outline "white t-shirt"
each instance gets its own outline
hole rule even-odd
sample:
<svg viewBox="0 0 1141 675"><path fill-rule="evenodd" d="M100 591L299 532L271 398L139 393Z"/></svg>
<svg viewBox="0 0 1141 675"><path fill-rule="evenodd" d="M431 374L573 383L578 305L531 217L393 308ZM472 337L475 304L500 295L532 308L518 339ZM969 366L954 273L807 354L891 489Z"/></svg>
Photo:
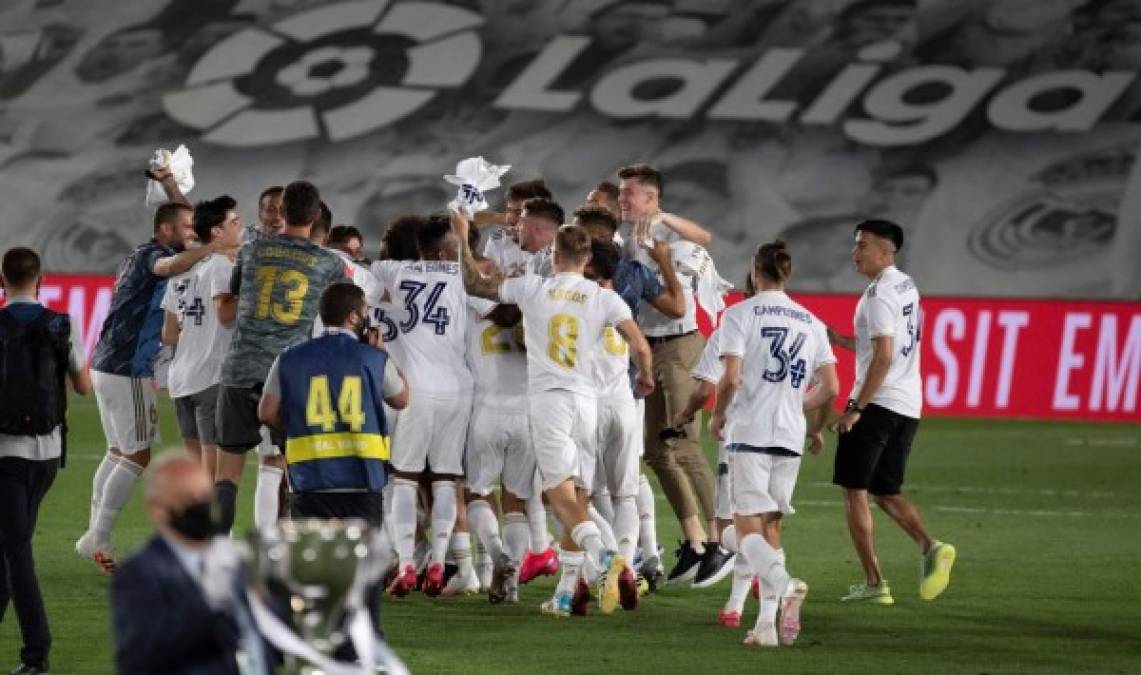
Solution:
<svg viewBox="0 0 1141 675"><path fill-rule="evenodd" d="M337 249L329 249L336 254L345 262L346 271L353 284L364 290L367 306L371 308L376 307L383 295L383 289L375 277L371 274L369 270L354 262L348 254ZM324 334L325 327L319 315L314 318L311 336L315 338Z"/></svg>
<svg viewBox="0 0 1141 675"><path fill-rule="evenodd" d="M633 393L630 385L629 372L630 357L628 344L615 327L608 325L604 327L602 347L597 353L593 361L592 370L594 385L599 398L614 398L633 401Z"/></svg>
<svg viewBox="0 0 1141 675"><path fill-rule="evenodd" d="M219 322L213 300L217 295L228 294L231 274L235 264L225 255L211 254L186 272L168 280L161 308L176 315L182 329L169 370L168 385L171 398L179 398L198 393L220 382L222 365L231 347L233 326L227 327Z"/></svg>
<svg viewBox="0 0 1141 675"><path fill-rule="evenodd" d="M426 395L437 398L450 398L458 396L470 396L472 389L472 377L466 362L467 296L461 274L460 263L448 261L397 261L386 260L373 263L371 271L390 296L391 302L402 310L396 324L401 334L401 357L397 364L402 367L414 396Z"/></svg>
<svg viewBox="0 0 1141 675"><path fill-rule="evenodd" d="M824 325L809 312L780 291L764 291L724 311L719 331L719 356L741 356L741 386L726 411L725 445L744 444L759 448L776 447L802 454L806 428L803 406L804 396L817 369L826 364L835 362Z"/></svg>
<svg viewBox="0 0 1141 675"><path fill-rule="evenodd" d="M719 383L724 371L724 367L719 354L719 345L720 327L710 334L698 362L691 372L691 376L695 379L715 385Z"/></svg>
<svg viewBox="0 0 1141 675"><path fill-rule="evenodd" d="M477 406L510 411L525 412L527 408L527 358L523 345L518 344L516 331L499 327L490 320L482 318L495 307L495 303L480 298L470 297L468 312L467 358L474 380L474 401Z"/></svg>
<svg viewBox="0 0 1141 675"><path fill-rule="evenodd" d="M494 262L500 273L509 278L524 275L528 270L532 255L520 248L517 242L512 239L502 227L492 232L484 247L483 255Z"/></svg>
<svg viewBox="0 0 1141 675"><path fill-rule="evenodd" d="M371 326L379 330L385 348L391 360L395 362L402 370L406 370L405 366L406 358L404 351L404 342L401 338L401 332L399 328L399 322L403 321L405 316L403 309L388 301L379 301L374 305L370 304L369 309Z"/></svg>
<svg viewBox="0 0 1141 675"><path fill-rule="evenodd" d="M884 380L870 402L907 417L919 418L922 410L922 395L919 340L922 315L917 287L908 275L893 266L887 268L869 285L859 301L855 315L856 353L857 362L855 383L849 398L853 400L859 396L873 357L872 338L889 335L893 340L893 352L891 364Z"/></svg>
<svg viewBox="0 0 1141 675"><path fill-rule="evenodd" d="M561 273L547 279L532 275L505 280L500 286L499 295L502 302L517 304L523 314L529 387L530 394L560 388L593 397L596 393L592 371L592 360L602 347L605 327L631 318L629 307L611 290L602 288L578 274Z"/></svg>
<svg viewBox="0 0 1141 675"><path fill-rule="evenodd" d="M658 337L688 333L697 329L694 289L695 280L675 259L674 266L682 286L685 303L685 314L679 319L668 318L651 305L647 304L640 308L637 319L642 332L649 337ZM652 242L637 242L631 234L625 237L624 251L625 255L646 265L657 274L660 281L664 284L659 268L649 255L645 245ZM651 240L661 240L671 244L683 239L677 232L658 221L651 226L650 233Z"/></svg>

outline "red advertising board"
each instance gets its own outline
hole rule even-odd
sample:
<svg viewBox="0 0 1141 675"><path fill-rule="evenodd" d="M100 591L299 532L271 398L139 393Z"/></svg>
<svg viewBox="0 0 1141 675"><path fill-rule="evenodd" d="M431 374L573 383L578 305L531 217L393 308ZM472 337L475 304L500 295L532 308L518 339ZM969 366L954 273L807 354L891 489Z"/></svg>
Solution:
<svg viewBox="0 0 1141 675"><path fill-rule="evenodd" d="M924 298L923 309L921 360L925 416L1061 419L1141 422L1141 303L961 298ZM832 327L846 334L853 333L852 320L857 298L853 296L794 294L794 298ZM843 398L853 382L854 355L837 348ZM736 302L740 296L732 296L727 301Z"/></svg>
<svg viewBox="0 0 1141 675"><path fill-rule="evenodd" d="M959 298L927 298L923 301L922 346L925 416L992 417L1141 422L1141 303ZM50 308L68 312L77 319L88 355L92 351L110 303L112 276L51 275L44 280L39 297ZM851 334L852 318L857 298L850 296L799 294L794 297L832 327ZM842 387L845 391L851 386L854 360L852 354L837 349ZM731 304L740 298L735 295L727 299ZM709 320L703 320L703 328L708 332Z"/></svg>

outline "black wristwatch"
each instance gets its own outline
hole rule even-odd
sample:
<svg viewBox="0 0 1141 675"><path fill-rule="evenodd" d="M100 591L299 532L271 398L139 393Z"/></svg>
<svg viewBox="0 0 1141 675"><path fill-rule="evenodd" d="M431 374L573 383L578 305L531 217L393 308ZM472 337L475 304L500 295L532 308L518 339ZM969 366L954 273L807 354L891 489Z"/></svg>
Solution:
<svg viewBox="0 0 1141 675"><path fill-rule="evenodd" d="M856 401L852 399L848 400L845 408L845 412L856 412L862 415L864 409L857 406Z"/></svg>

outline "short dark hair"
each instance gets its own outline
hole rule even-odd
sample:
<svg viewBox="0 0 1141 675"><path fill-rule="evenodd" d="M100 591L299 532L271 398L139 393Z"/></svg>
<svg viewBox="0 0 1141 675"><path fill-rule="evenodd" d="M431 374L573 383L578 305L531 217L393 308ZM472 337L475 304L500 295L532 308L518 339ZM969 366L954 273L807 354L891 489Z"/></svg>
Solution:
<svg viewBox="0 0 1141 675"><path fill-rule="evenodd" d="M786 283L792 274L792 258L788 252L786 243L778 239L770 243L762 244L756 252L753 263L755 271L768 281L779 283Z"/></svg>
<svg viewBox="0 0 1141 675"><path fill-rule="evenodd" d="M322 233L328 233L332 227L332 212L322 200L319 204L320 213L317 219L313 222L311 234Z"/></svg>
<svg viewBox="0 0 1141 675"><path fill-rule="evenodd" d="M565 213L559 204L548 198L538 197L534 197L524 201L524 209L531 215L535 215L552 221L556 227L563 225Z"/></svg>
<svg viewBox="0 0 1141 675"><path fill-rule="evenodd" d="M620 191L618 186L612 182L608 181L602 181L595 186L594 190L607 194L612 200L617 200L620 194Z"/></svg>
<svg viewBox="0 0 1141 675"><path fill-rule="evenodd" d="M506 195L506 200L514 200L523 201L534 198L539 198L552 199L553 195L547 187L542 179L534 179L515 183L509 186Z"/></svg>
<svg viewBox="0 0 1141 675"><path fill-rule="evenodd" d="M901 251L904 241L904 235L902 227L894 222L883 219L871 219L863 221L856 226L854 232L857 234L861 232L866 232L873 235L892 242L896 252Z"/></svg>
<svg viewBox="0 0 1141 675"><path fill-rule="evenodd" d="M201 201L195 205L193 223L194 230L200 242L204 244L209 243L212 239L212 228L223 224L226 218L226 214L237 206L237 201L226 194L213 199Z"/></svg>
<svg viewBox="0 0 1141 675"><path fill-rule="evenodd" d="M589 264L595 278L601 280L613 280L621 255L617 245L613 242L591 241L591 258Z"/></svg>
<svg viewBox="0 0 1141 675"><path fill-rule="evenodd" d="M573 214L573 219L581 224L599 224L609 229L613 232L617 231L619 226L618 222L611 211L603 207L588 204L578 207Z"/></svg>
<svg viewBox="0 0 1141 675"><path fill-rule="evenodd" d="M362 311L366 303L364 292L361 288L350 282L336 282L327 287L322 294L319 303L319 314L324 325L328 327L341 327L352 311Z"/></svg>
<svg viewBox="0 0 1141 675"><path fill-rule="evenodd" d="M345 244L354 238L360 239L363 244L363 237L359 229L354 226L348 225L336 225L330 229L327 241L327 244L331 247L335 245Z"/></svg>
<svg viewBox="0 0 1141 675"><path fill-rule="evenodd" d="M622 167L617 174L620 179L636 180L644 186L653 187L658 193L660 197L663 193L663 178L661 172L649 164L643 163L638 163Z"/></svg>
<svg viewBox="0 0 1141 675"><path fill-rule="evenodd" d="M878 185L889 179L895 178L916 176L926 179L930 184L932 189L938 186L938 175L934 169L930 166L925 164L910 164L894 168L881 170L874 175L874 182Z"/></svg>
<svg viewBox="0 0 1141 675"><path fill-rule="evenodd" d="M153 221L153 227L156 232L163 223L174 224L180 211L184 211L193 212L194 209L188 204L180 202L165 202L156 209Z"/></svg>
<svg viewBox="0 0 1141 675"><path fill-rule="evenodd" d="M592 240L586 230L580 226L565 225L559 229L556 238L556 249L559 253L567 255L577 260L581 260L589 257L591 252Z"/></svg>
<svg viewBox="0 0 1141 675"><path fill-rule="evenodd" d="M285 187L278 185L274 185L263 190L259 196L258 201L259 209L266 197L273 196L281 196L284 192Z"/></svg>
<svg viewBox="0 0 1141 675"><path fill-rule="evenodd" d="M413 214L405 214L388 224L382 237L382 249L378 259L385 259L403 261L418 259L417 236L418 231L424 224L426 219L422 216Z"/></svg>
<svg viewBox="0 0 1141 675"><path fill-rule="evenodd" d="M41 276L41 262L39 256L34 250L24 247L14 247L5 252L0 270L6 285L17 286L21 287L30 284Z"/></svg>
<svg viewBox="0 0 1141 675"><path fill-rule="evenodd" d="M433 213L427 217L416 233L416 243L420 259L426 259L429 255L437 253L443 240L451 230L450 216L444 213Z"/></svg>
<svg viewBox="0 0 1141 675"><path fill-rule="evenodd" d="M294 181L284 188L283 203L286 224L292 226L301 226L313 224L321 216L321 201L319 192L315 185L307 181Z"/></svg>

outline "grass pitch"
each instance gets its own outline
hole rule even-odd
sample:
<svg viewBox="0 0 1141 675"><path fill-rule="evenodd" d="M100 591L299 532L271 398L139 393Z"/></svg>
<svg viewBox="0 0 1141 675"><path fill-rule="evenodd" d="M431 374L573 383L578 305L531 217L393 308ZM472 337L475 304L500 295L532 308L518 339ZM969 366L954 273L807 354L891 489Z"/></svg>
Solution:
<svg viewBox="0 0 1141 675"><path fill-rule="evenodd" d="M838 489L830 485L832 448L804 461L794 502L799 513L786 520L785 540L790 572L807 580L811 591L802 616L804 628L797 646L756 652L741 647L744 631L718 627L715 614L728 594L729 579L711 589L670 588L643 600L637 612L559 620L538 615L538 604L553 591L549 577L523 587L519 606L491 606L480 596L442 601L416 596L384 603L385 626L391 644L416 673L618 673L729 672L1010 673L1141 672L1141 540L1141 427L1027 422L923 421L908 472L907 493L916 500L933 534L959 548L950 589L932 604L917 598L919 556L913 544L884 515L877 513L879 557L896 599L895 607L841 605L839 598L861 575L845 528ZM54 673L89 675L113 672L107 577L72 550L87 521L91 477L104 445L93 398L73 402L69 465L59 475L42 508L35 543L37 565L54 637L52 660ZM121 556L137 548L150 532L138 488L117 526L114 539ZM17 664L19 637L11 608L0 625L0 668ZM669 565L678 528L660 492L657 507L659 535ZM240 494L237 532L252 523L253 459ZM164 446L178 445L171 409L164 401L162 415ZM757 605L750 598L743 624L752 625Z"/></svg>

